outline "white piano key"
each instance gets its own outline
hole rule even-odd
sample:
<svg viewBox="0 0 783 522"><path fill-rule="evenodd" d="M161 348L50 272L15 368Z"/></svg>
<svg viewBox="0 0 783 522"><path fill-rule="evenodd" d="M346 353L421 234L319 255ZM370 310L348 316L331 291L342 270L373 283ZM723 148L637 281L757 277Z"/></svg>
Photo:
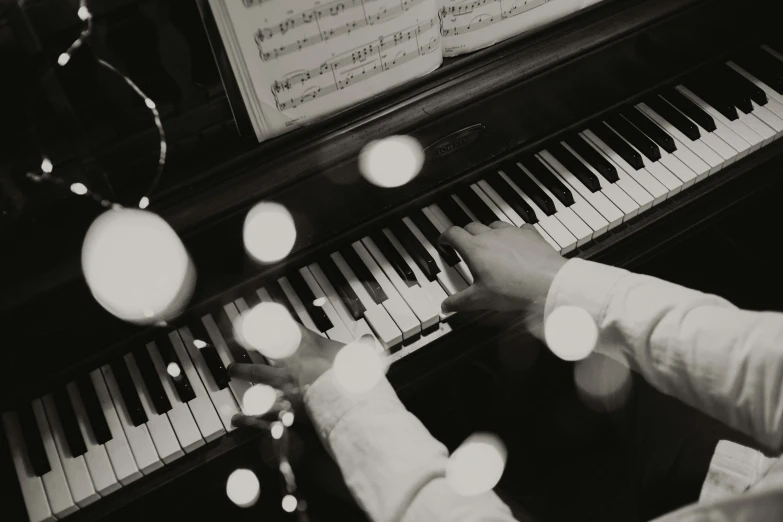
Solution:
<svg viewBox="0 0 783 522"><path fill-rule="evenodd" d="M760 47L765 51L770 54L775 58L780 61L783 62L783 55L768 45L764 44L763 43Z"/></svg>
<svg viewBox="0 0 783 522"><path fill-rule="evenodd" d="M754 152L762 146L763 140L757 133L748 127L745 123L738 120L734 121L729 120L718 111L695 94L682 85L679 85L675 88L700 107L711 116L716 122L720 122L745 141L751 145L750 152Z"/></svg>
<svg viewBox="0 0 783 522"><path fill-rule="evenodd" d="M357 340L366 335L371 335L374 339L375 336L364 318L354 319L350 312L345 306L337 292L320 267L317 263L313 263L308 266L309 271L318 284L323 293L342 323L348 331L351 336L352 340ZM376 338L376 343L380 344Z"/></svg>
<svg viewBox="0 0 783 522"><path fill-rule="evenodd" d="M580 217L593 231L593 238L599 237L610 229L608 221L589 204L584 200L579 192L574 190L572 193L575 202L571 207ZM543 163L553 174L557 178L568 187L568 183L556 172L551 169L544 161Z"/></svg>
<svg viewBox="0 0 783 522"><path fill-rule="evenodd" d="M115 475L105 447L98 443L88 420L86 410L79 391L75 383L70 381L66 386L77 420L87 450L83 455L84 460L96 492L101 496L105 496L121 487Z"/></svg>
<svg viewBox="0 0 783 522"><path fill-rule="evenodd" d="M554 171L558 173L563 180L565 180L568 187L577 192L597 211L608 221L610 230L620 224L629 217L623 210L619 208L601 192L592 192L586 187L548 151L543 151L537 156ZM639 205L636 203L636 210L631 217L635 216L638 212Z"/></svg>
<svg viewBox="0 0 783 522"><path fill-rule="evenodd" d="M169 463L185 454L180 446L168 417L164 414L158 414L155 410L132 353L128 353L124 357L128 370L148 419L146 424L158 454L164 463Z"/></svg>
<svg viewBox="0 0 783 522"><path fill-rule="evenodd" d="M44 487L42 479L35 475L27 455L27 450L21 428L16 413L11 411L5 411L2 416L5 433L13 461L16 474L20 487L28 516L30 522L48 522L56 520L51 511Z"/></svg>
<svg viewBox="0 0 783 522"><path fill-rule="evenodd" d="M655 198L621 168L613 162L611 158L606 157L591 141L583 136L581 136L584 141L586 146L591 147L596 153L604 158L608 163L614 167L618 177L616 184L622 190L639 205L640 211L650 209L655 203ZM591 172L598 177L602 185L609 183L605 178L594 169L592 165L576 152L569 145L568 148ZM544 165L551 171L553 169L544 162ZM576 203L573 210L578 211ZM568 146L565 142L563 146ZM555 173L558 177L560 175Z"/></svg>
<svg viewBox="0 0 783 522"><path fill-rule="evenodd" d="M211 338L213 346L215 347L225 368L227 368L233 362L233 358L227 345L216 323L211 315L206 315L202 317L202 321L208 334ZM244 393L253 384L243 380L232 378L229 383L229 387L237 404L241 410Z"/></svg>
<svg viewBox="0 0 783 522"><path fill-rule="evenodd" d="M98 500L100 496L96 493L85 462L83 456L74 457L70 453L57 409L50 393L42 397L42 402L53 438L72 497L77 506L84 507Z"/></svg>
<svg viewBox="0 0 783 522"><path fill-rule="evenodd" d="M185 373L196 397L187 403L203 439L207 442L211 441L223 435L225 431L217 412L186 349L178 331L174 330L168 334L174 350L182 366L181 370Z"/></svg>
<svg viewBox="0 0 783 522"><path fill-rule="evenodd" d="M32 403L32 408L51 470L42 476L43 484L52 514L57 518L62 518L78 510L71 493L54 439L46 413L41 399L34 399Z"/></svg>
<svg viewBox="0 0 783 522"><path fill-rule="evenodd" d="M750 81L759 88L763 90L767 96L769 102L776 102L779 104L783 104L783 96L763 82L751 74L734 62L730 61L726 64ZM783 115L777 114L782 117Z"/></svg>
<svg viewBox="0 0 783 522"><path fill-rule="evenodd" d="M613 130L621 140L625 141L627 145L638 153L646 170L663 184L669 190L670 196L680 192L686 185L683 181L673 174L664 166L660 163L651 161L640 151L636 148L609 124L605 122L607 126ZM689 180L688 186L695 182L695 173L693 178Z"/></svg>
<svg viewBox="0 0 783 522"><path fill-rule="evenodd" d="M327 336L318 330L314 322L307 312L298 296L295 292L289 281L285 277L281 277L278 281L280 286L286 295L292 307L302 323L304 327L323 337Z"/></svg>
<svg viewBox="0 0 783 522"><path fill-rule="evenodd" d="M390 349L401 343L403 339L402 333L385 308L374 301L360 282L349 266L338 252L330 254L332 259L347 281L365 308L364 318L375 333L377 337L385 348Z"/></svg>
<svg viewBox="0 0 783 522"><path fill-rule="evenodd" d="M493 202L479 185L478 183L470 185L471 188L477 195L487 206L496 216L499 221L505 222L509 224L512 224L511 220L507 217L503 211Z"/></svg>
<svg viewBox="0 0 783 522"><path fill-rule="evenodd" d="M477 182L477 183L480 188L506 217L505 221L517 227L521 227L525 222L519 215L484 179Z"/></svg>
<svg viewBox="0 0 783 522"><path fill-rule="evenodd" d="M783 132L783 119L776 114L767 106L760 106L754 102L752 102L754 109L753 114L760 120L775 132L774 139L777 139ZM767 105L772 105L769 101ZM774 103L773 99L772 103Z"/></svg>
<svg viewBox="0 0 783 522"><path fill-rule="evenodd" d="M556 211L554 215L562 224L577 240L577 246L582 246L587 243L593 238L592 231L574 212L571 208L565 207L559 199L542 183L528 170L523 168L523 173L534 183L553 201Z"/></svg>
<svg viewBox="0 0 783 522"><path fill-rule="evenodd" d="M112 439L103 445L111 463L115 476L122 485L127 485L141 477L142 475L137 466L114 404L112 400L100 369L96 369L90 373L90 377L97 394L103 413L112 435Z"/></svg>
<svg viewBox="0 0 783 522"><path fill-rule="evenodd" d="M76 457L72 456L68 446L58 412L51 394L45 394L42 399L43 406L46 413L46 418L49 422L49 428L52 432L52 437L62 464L68 486L71 491L71 497L78 507L87 507L101 497L95 491L87 466L82 455Z"/></svg>
<svg viewBox="0 0 783 522"><path fill-rule="evenodd" d="M762 146L768 145L776 138L776 132L755 116L755 112L751 114L746 114L740 110L738 110L739 120L747 125L751 129L763 138Z"/></svg>
<svg viewBox="0 0 783 522"><path fill-rule="evenodd" d="M421 333L421 324L414 312L409 308L372 256L361 242L356 241L351 246L379 284L388 298L383 304L384 306L403 334L403 339L408 339Z"/></svg>
<svg viewBox="0 0 783 522"><path fill-rule="evenodd" d="M114 405L135 461L140 471L146 475L163 466L163 463L159 457L149 433L146 423L135 427L122 401L119 388L110 366L105 364L101 369L105 382Z"/></svg>
<svg viewBox="0 0 783 522"><path fill-rule="evenodd" d="M422 213L425 215L441 234L453 226L453 224L436 204L433 204L422 209ZM474 279L467 265L457 252L457 256L460 257L460 262L453 267L462 277L468 285L473 285Z"/></svg>
<svg viewBox="0 0 783 522"><path fill-rule="evenodd" d="M405 283L370 237L362 238L362 243L367 250L373 257L394 288L415 315L420 324L422 329L426 329L438 325L440 308L430 301L420 286L416 285L410 287Z"/></svg>
<svg viewBox="0 0 783 522"><path fill-rule="evenodd" d="M428 252L435 261L441 272L437 276L438 280L449 295L453 295L467 288L468 285L463 277L458 273L456 269L448 265L441 257L434 246L432 246L425 236L416 226L410 218L404 217L403 222Z"/></svg>
<svg viewBox="0 0 783 522"><path fill-rule="evenodd" d="M154 367L172 407L166 414L170 422L181 448L186 452L190 452L205 444L193 415L187 403L182 402L171 381L165 364L154 341L145 345Z"/></svg>
<svg viewBox="0 0 783 522"><path fill-rule="evenodd" d="M353 340L353 337L343 323L330 301L326 297L325 293L316 280L310 270L306 267L298 269L305 282L313 293L316 299L323 299L324 303L321 307L328 318L334 326L326 332L328 338L347 344Z"/></svg>
<svg viewBox="0 0 783 522"><path fill-rule="evenodd" d="M721 168L725 161L713 150L701 141L693 141L682 133L665 119L644 103L640 103L637 107L640 110L661 127L671 136L675 139L675 143L679 149L675 152L684 162L690 159L682 154L688 149L703 161L710 165L710 171L706 174L702 174L697 177L697 182L712 174ZM704 169L696 169L700 171Z"/></svg>
<svg viewBox="0 0 783 522"><path fill-rule="evenodd" d="M440 310L443 302L448 296L438 280L432 281L428 279L391 231L387 229L383 229L382 231L404 259L413 272L420 286L429 300ZM441 321L454 314L452 313L443 313L442 311L439 313Z"/></svg>
<svg viewBox="0 0 783 522"><path fill-rule="evenodd" d="M536 215L538 222L533 224L534 227L549 244L555 250L562 254L565 253L565 247L557 241L546 231L542 225L541 217L548 217L540 209L536 210L538 207L525 195L504 172L499 170L498 173L507 183L528 205ZM576 242L575 238L573 238L573 245L575 246ZM565 244L568 244L568 241L564 240Z"/></svg>
<svg viewBox="0 0 783 522"><path fill-rule="evenodd" d="M199 376L204 387L225 431L229 432L235 429L230 419L240 410L230 388L220 389L215 382L202 356L199 352L199 348L195 346L192 334L187 327L183 327L178 330L182 343L188 353L190 359ZM211 440L220 436L218 432L210 439L202 430L202 434L206 440ZM208 431L214 431L214 425L210 419ZM178 343L174 342L175 349Z"/></svg>
<svg viewBox="0 0 783 522"><path fill-rule="evenodd" d="M471 221L478 223L482 223L473 213L463 201L456 195L452 194L450 197L454 200L461 209L470 217Z"/></svg>
<svg viewBox="0 0 783 522"><path fill-rule="evenodd" d="M619 177L629 176L654 198L653 205L657 205L664 201L669 195L668 189L664 186L645 169L636 170L596 135L591 130L587 129L580 134L596 148L600 151L603 156L609 160L617 169Z"/></svg>

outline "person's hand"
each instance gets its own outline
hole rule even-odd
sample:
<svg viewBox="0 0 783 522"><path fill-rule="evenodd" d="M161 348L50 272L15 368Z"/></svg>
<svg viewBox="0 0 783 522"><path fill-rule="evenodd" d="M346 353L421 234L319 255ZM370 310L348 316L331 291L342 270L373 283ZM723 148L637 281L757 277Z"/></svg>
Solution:
<svg viewBox="0 0 783 522"><path fill-rule="evenodd" d="M301 396L303 391L331 367L337 354L344 345L340 343L318 335L297 323L301 336L299 346L295 353L287 358L274 360L275 365L240 363L231 363L226 370L231 377L244 380L258 384L265 384L282 391L286 395L293 401ZM259 418L248 416L241 413L234 416L232 422L237 426L268 427L268 423ZM301 393L293 393L298 389ZM272 409L271 414L277 413Z"/></svg>
<svg viewBox="0 0 783 522"><path fill-rule="evenodd" d="M520 310L542 314L549 289L557 273L567 260L552 248L532 225L526 224L519 228L498 220L489 227L475 222L468 224L465 228L451 227L440 237L440 242L453 247L465 261L474 278L474 285L444 300L442 307L445 312L480 310L513 311Z"/></svg>

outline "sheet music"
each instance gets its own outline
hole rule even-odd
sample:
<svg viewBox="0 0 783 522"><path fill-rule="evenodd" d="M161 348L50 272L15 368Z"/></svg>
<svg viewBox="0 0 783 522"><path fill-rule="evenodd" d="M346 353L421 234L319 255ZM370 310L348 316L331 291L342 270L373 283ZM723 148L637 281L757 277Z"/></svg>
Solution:
<svg viewBox="0 0 783 522"><path fill-rule="evenodd" d="M440 0L439 14L441 26L443 53L445 57L457 56L489 46L515 35L540 27L555 20L566 16L588 5L595 3L600 0Z"/></svg>
<svg viewBox="0 0 783 522"><path fill-rule="evenodd" d="M254 124L260 139L279 134L292 127L312 122L437 68L442 63L440 31L436 0L209 0L217 18L226 17L218 25L229 55L235 54L232 63L246 104L258 118Z"/></svg>

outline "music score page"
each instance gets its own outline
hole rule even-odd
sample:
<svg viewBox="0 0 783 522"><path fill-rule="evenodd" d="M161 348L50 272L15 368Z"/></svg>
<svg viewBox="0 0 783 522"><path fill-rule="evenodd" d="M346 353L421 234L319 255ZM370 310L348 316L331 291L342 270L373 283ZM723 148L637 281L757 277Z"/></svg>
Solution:
<svg viewBox="0 0 783 522"><path fill-rule="evenodd" d="M259 141L280 134L294 127L307 124L434 70L442 63L442 55L437 0L209 0Z"/></svg>

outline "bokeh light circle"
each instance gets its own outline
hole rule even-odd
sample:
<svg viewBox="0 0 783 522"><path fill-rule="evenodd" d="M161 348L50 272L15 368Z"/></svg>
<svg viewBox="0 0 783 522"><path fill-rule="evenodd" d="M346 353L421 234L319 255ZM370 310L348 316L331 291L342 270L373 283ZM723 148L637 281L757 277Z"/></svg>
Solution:
<svg viewBox="0 0 783 522"><path fill-rule="evenodd" d="M359 169L363 177L372 184L385 188L399 187L411 181L420 171L424 162L424 152L419 142L410 136L391 136L378 140L372 141L363 148L359 156Z"/></svg>
<svg viewBox="0 0 783 522"><path fill-rule="evenodd" d="M291 251L295 243L297 235L293 217L287 209L281 204L272 202L261 202L252 208L246 216L243 228L243 239L246 250L252 258L261 263L271 263L279 261L286 257Z"/></svg>
<svg viewBox="0 0 783 522"><path fill-rule="evenodd" d="M463 443L449 458L446 468L446 479L451 488L461 495L468 496L478 495L490 490L496 486L504 471L507 458L507 451L505 446L497 436L486 433L478 433L470 436Z"/></svg>
<svg viewBox="0 0 783 522"><path fill-rule="evenodd" d="M292 495L288 494L283 497L282 502L282 506L283 510L289 513L293 512L297 507L297 499Z"/></svg>
<svg viewBox="0 0 783 522"><path fill-rule="evenodd" d="M81 261L86 282L95 299L108 311L119 318L130 322L142 324L154 324L171 319L182 311L190 298L195 284L195 269L182 242L176 233L160 216L148 211L118 207L107 211L96 218L88 230L82 246Z"/></svg>
<svg viewBox="0 0 783 522"><path fill-rule="evenodd" d="M620 353L615 353L610 357L600 353L593 353L587 358L576 363L574 367L574 376L577 393L583 402L592 409L604 412L617 410L625 405L632 389L632 375L627 359Z"/></svg>
<svg viewBox="0 0 783 522"><path fill-rule="evenodd" d="M242 409L244 414L251 416L263 415L272 409L277 399L277 391L270 386L263 384L256 384L246 389L242 398Z"/></svg>
<svg viewBox="0 0 783 522"><path fill-rule="evenodd" d="M595 348L598 337L598 328L595 321L587 311L579 307L573 306L561 306L552 311L546 319L545 326L545 337L547 345L555 355L566 361L576 361L586 358Z"/></svg>
<svg viewBox="0 0 783 522"><path fill-rule="evenodd" d="M372 337L366 336L343 347L337 354L333 363L332 370L335 380L347 391L354 393L361 393L369 391L378 383L385 373L387 366L383 357L376 349Z"/></svg>
<svg viewBox="0 0 783 522"><path fill-rule="evenodd" d="M228 498L239 507L246 508L253 506L257 501L260 495L260 484L258 479L254 472L248 469L237 469L229 475L226 485L226 490Z"/></svg>
<svg viewBox="0 0 783 522"><path fill-rule="evenodd" d="M286 308L278 303L262 302L242 313L236 323L236 330L239 340L246 348L256 350L265 356L274 359L282 359L293 355L298 348L301 341L301 330Z"/></svg>

